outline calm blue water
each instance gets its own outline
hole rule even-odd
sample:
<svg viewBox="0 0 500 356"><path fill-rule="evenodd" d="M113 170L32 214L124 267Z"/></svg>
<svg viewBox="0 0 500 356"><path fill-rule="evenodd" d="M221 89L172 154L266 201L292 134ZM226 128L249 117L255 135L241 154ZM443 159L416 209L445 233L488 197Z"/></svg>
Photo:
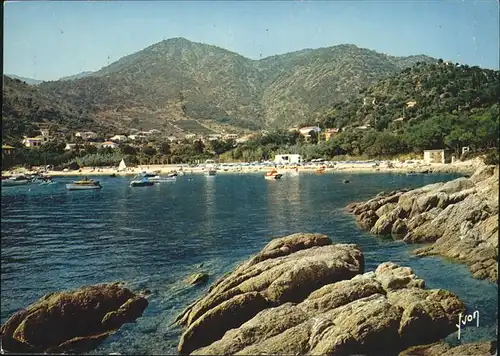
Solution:
<svg viewBox="0 0 500 356"><path fill-rule="evenodd" d="M1 203L1 317L2 324L15 311L28 305L49 292L80 287L84 285L124 280L134 288L151 289L150 305L136 324L127 324L105 342L96 353L119 352L123 354L174 354L180 330L169 326L181 310L205 291L207 287L186 287L181 281L195 271L208 271L213 281L262 248L271 238L297 232L317 232L327 234L334 242L359 244L364 251L368 272L382 262L389 261L412 267L418 276L425 279L428 288L445 288L459 295L471 311L478 310L480 314L480 328L469 327L461 332L461 342L495 337L497 318L497 285L471 278L465 265L450 262L438 257L416 258L409 253L414 247L390 240L377 238L359 230L351 217L342 210L350 202L368 199L383 190L417 187L435 182L455 179L456 175L444 174L401 176L393 174L356 174L337 173L321 175L307 174L296 177L285 177L280 181L265 181L261 174L221 174L215 177L198 175L181 177L174 183L167 182L152 187L130 188L128 184L131 178L99 178L104 188L100 191L66 191L63 183L71 182L72 178L57 178L58 183L46 186L3 187ZM448 338L457 343L456 334ZM346 177L351 183L341 184Z"/></svg>

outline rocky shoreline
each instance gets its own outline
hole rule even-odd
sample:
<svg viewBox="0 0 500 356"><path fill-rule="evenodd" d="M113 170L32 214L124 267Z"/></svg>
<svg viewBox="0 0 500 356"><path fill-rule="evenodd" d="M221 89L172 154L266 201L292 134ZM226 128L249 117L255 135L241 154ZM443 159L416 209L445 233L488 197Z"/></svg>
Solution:
<svg viewBox="0 0 500 356"><path fill-rule="evenodd" d="M335 355L372 354L396 355L410 346L426 344L440 340L456 330L455 324L459 313L465 311L465 306L456 295L442 289L426 290L424 281L418 278L409 267L402 267L390 262L383 263L374 271L364 273L364 257L359 247L353 244L333 244L327 236L319 234L296 234L273 240L258 254L212 285L207 294L192 304L179 316L177 323L185 327L178 346L178 351L182 354L220 355L225 354L327 354Z"/></svg>
<svg viewBox="0 0 500 356"><path fill-rule="evenodd" d="M179 354L221 355L236 354L384 355L391 356L484 355L493 353L496 349L496 341L461 345L453 347L442 342L444 338L455 331L459 314L466 311L465 305L454 293L441 289L426 289L424 280L417 277L410 268L387 262L380 264L375 271L366 272L363 252L356 244L334 244L325 234L299 233L272 240L260 252L214 283L206 294L186 308L175 322L184 328L178 346ZM73 291L48 294L27 308L16 313L0 328L2 347L6 351L28 353L79 353L93 350L107 337L126 323L133 322L142 315L149 302L142 294L136 294L118 283L87 286ZM206 275L197 274L185 279L188 285L205 282Z"/></svg>
<svg viewBox="0 0 500 356"><path fill-rule="evenodd" d="M436 183L412 190L400 190L387 193L383 192L365 202L349 204L346 209L354 214L359 227L378 235L390 235L407 243L432 243L434 244L415 250L417 256L439 255L466 263L475 278L497 282L498 274L498 196L499 170L498 166L482 166L469 178L459 178L446 183Z"/></svg>

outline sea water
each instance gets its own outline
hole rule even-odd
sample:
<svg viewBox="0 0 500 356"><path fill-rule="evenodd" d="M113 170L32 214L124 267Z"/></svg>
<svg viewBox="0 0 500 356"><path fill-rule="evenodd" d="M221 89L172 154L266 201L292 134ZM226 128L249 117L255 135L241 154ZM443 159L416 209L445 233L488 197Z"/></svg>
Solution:
<svg viewBox="0 0 500 356"><path fill-rule="evenodd" d="M136 323L126 324L92 353L151 354L175 354L181 330L171 324L184 307L205 293L211 283L260 250L273 238L297 232L315 232L327 234L335 243L356 243L363 249L367 271L374 270L381 262L389 261L412 268L417 275L425 280L427 288L444 288L457 294L466 304L469 312L477 310L481 316L481 325L462 329L459 341L455 332L447 338L452 344L496 338L495 328L497 321L497 285L474 279L465 265L436 257L417 258L410 252L418 246L374 236L357 228L352 217L343 208L350 202L367 200L381 191L418 187L435 182L452 180L458 175L440 174L408 176L377 173L349 173L285 175L282 180L266 181L261 174L226 174L209 177L197 174L178 177L177 182L165 182L149 187L129 187L130 177L98 177L104 189L96 191L66 191L65 186L73 178L53 178L57 183L43 186L35 185L2 188L1 213L1 323L5 322L14 312L31 304L46 293L106 282L123 281L134 289L150 289L149 305ZM190 287L181 281L193 272L209 272L210 280L206 286Z"/></svg>

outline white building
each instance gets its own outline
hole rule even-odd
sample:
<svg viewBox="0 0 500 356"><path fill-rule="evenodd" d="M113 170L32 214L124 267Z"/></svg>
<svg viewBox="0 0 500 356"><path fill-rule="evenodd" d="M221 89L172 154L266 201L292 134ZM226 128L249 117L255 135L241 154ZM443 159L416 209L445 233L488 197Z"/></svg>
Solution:
<svg viewBox="0 0 500 356"><path fill-rule="evenodd" d="M318 136L322 129L316 126L309 126L307 127L303 127L299 129L300 134L308 141L311 137L310 132L313 131L314 131Z"/></svg>
<svg viewBox="0 0 500 356"><path fill-rule="evenodd" d="M301 163L302 161L302 156L298 154L283 154L279 155L276 155L274 161L275 163L280 164L294 164Z"/></svg>
<svg viewBox="0 0 500 356"><path fill-rule="evenodd" d="M128 136L129 139L134 141L137 140L145 139L148 138L144 135L138 134L133 134Z"/></svg>
<svg viewBox="0 0 500 356"><path fill-rule="evenodd" d="M97 138L97 133L91 131L87 131L85 132L77 132L75 133L75 137L79 137L83 139L84 140L90 139Z"/></svg>
<svg viewBox="0 0 500 356"><path fill-rule="evenodd" d="M322 131L321 130L319 127L315 126L310 126L306 127L303 127L299 129L299 132L304 136L309 136L309 135L311 131L315 131L317 134Z"/></svg>
<svg viewBox="0 0 500 356"><path fill-rule="evenodd" d="M238 135L236 134L226 134L225 136L224 134L224 139L228 140L230 139L234 139L235 141L238 137Z"/></svg>
<svg viewBox="0 0 500 356"><path fill-rule="evenodd" d="M222 138L222 135L218 134L212 134L214 135L209 135L208 137L208 141L216 141Z"/></svg>
<svg viewBox="0 0 500 356"><path fill-rule="evenodd" d="M45 143L48 142L48 138L41 136L38 136L34 137L25 137L22 141L23 144L27 147L39 147Z"/></svg>
<svg viewBox="0 0 500 356"><path fill-rule="evenodd" d="M448 156L445 149L437 149L433 150L424 150L424 162L428 164L433 163L440 163L445 164L448 160Z"/></svg>
<svg viewBox="0 0 500 356"><path fill-rule="evenodd" d="M113 141L119 141L119 142L127 140L127 136L123 135L116 135L112 137L108 140Z"/></svg>
<svg viewBox="0 0 500 356"><path fill-rule="evenodd" d="M118 144L114 142L106 141L107 142L103 142L102 147L105 148L109 147L110 148L114 149L118 147L119 146Z"/></svg>

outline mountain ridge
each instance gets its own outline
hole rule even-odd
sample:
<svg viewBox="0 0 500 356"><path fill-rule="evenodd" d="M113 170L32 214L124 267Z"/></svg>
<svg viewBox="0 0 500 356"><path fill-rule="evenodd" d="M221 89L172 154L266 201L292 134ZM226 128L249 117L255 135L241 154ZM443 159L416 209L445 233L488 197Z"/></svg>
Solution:
<svg viewBox="0 0 500 356"><path fill-rule="evenodd" d="M207 127L230 126L255 130L268 127L283 127L296 124L318 114L331 105L353 94L363 86L393 74L417 61L435 62L435 59L425 56L394 57L352 45L341 45L316 49L307 49L257 60L247 58L237 53L215 46L190 41L184 38L175 38L156 43L142 50L124 57L84 78L64 82L54 81L43 83L43 88L95 113L98 120L111 120L128 124L139 112L148 112L152 117L143 124L162 126L168 121L196 120ZM118 114L116 107L124 109L127 113Z"/></svg>
<svg viewBox="0 0 500 356"><path fill-rule="evenodd" d="M14 74L6 74L4 75L12 79L17 79L29 85L37 85L45 81L42 80L39 80L31 78L19 76Z"/></svg>
<svg viewBox="0 0 500 356"><path fill-rule="evenodd" d="M191 41L178 37L153 44L139 51L123 57L113 63L83 77L67 80L47 81L36 86L38 90L68 107L76 108L86 113L95 123L120 129L137 128L160 128L172 134L213 131L244 132L293 126L316 118L335 104L357 94L360 89L396 73L418 62L437 62L433 58L423 55L396 57L348 44L312 49L306 49L254 60L220 47Z"/></svg>

